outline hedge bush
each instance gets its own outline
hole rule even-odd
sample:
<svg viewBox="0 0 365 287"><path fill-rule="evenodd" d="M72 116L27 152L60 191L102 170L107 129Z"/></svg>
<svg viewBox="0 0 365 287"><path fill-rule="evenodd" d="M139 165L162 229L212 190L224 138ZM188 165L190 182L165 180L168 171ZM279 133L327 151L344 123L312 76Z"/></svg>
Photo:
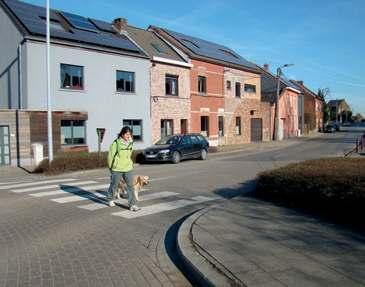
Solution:
<svg viewBox="0 0 365 287"><path fill-rule="evenodd" d="M73 152L71 153L61 153L55 156L54 160L53 160L50 165L48 159L43 160L36 168L34 171L36 173L54 174L58 174L66 172L92 169L101 168L107 168L107 152L101 152L100 154L96 152L88 153L90 152ZM132 155L132 159L134 163L141 163L143 160L143 152L139 150L135 150Z"/></svg>
<svg viewBox="0 0 365 287"><path fill-rule="evenodd" d="M292 206L302 207L325 212L333 213L340 217L346 217L356 213L365 213L365 158L327 158L325 159L312 160L299 163L291 164L287 166L259 174L256 192L259 197L280 202Z"/></svg>

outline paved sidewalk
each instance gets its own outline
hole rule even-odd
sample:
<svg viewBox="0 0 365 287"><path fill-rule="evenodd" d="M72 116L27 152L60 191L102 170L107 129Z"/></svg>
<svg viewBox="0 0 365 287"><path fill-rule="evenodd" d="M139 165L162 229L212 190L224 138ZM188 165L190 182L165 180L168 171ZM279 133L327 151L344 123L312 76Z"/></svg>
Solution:
<svg viewBox="0 0 365 287"><path fill-rule="evenodd" d="M317 219L305 216L288 209L280 207L248 197L239 197L214 207L202 210L184 223L180 230L178 240L180 251L187 266L198 274L200 279L217 286L345 286L365 286L365 237L332 224L322 222Z"/></svg>

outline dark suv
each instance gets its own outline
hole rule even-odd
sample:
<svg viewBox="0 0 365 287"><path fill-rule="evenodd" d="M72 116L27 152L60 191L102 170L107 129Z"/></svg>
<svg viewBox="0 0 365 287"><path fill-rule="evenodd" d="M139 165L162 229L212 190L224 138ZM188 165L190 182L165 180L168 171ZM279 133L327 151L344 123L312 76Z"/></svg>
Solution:
<svg viewBox="0 0 365 287"><path fill-rule="evenodd" d="M205 160L207 156L209 145L208 141L200 134L187 134L183 135L172 135L164 138L160 140L154 145L150 147L145 149L144 153L144 157L145 161L170 161L174 163L179 163L182 159L199 158Z"/></svg>

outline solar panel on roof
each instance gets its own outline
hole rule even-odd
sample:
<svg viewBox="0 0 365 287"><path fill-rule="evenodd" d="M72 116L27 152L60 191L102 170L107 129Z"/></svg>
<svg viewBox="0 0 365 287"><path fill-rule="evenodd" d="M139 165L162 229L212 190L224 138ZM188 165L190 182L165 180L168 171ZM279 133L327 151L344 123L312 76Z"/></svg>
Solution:
<svg viewBox="0 0 365 287"><path fill-rule="evenodd" d="M109 33L94 33L99 31L97 29L91 22L88 22L94 30L86 29L73 29L71 34L69 31L58 29L52 29L51 33L51 37L76 42L96 45L106 47L120 49L138 54L142 54L141 50L132 42L128 38L121 35L116 36L116 35ZM30 33L30 34L44 37L46 34L46 22L41 18L46 16L45 8L18 1L8 0L3 0L9 8ZM58 21L61 16L58 12L51 10L51 20ZM82 19L81 22L89 21L87 20L89 19L79 16L73 18L76 20ZM73 14L62 12L63 17L68 14L73 15Z"/></svg>
<svg viewBox="0 0 365 287"><path fill-rule="evenodd" d="M225 46L208 41L176 32L169 30L164 30L176 39L182 44L193 52L197 55L235 64L247 67L252 69L257 70L256 66L239 55L229 48Z"/></svg>
<svg viewBox="0 0 365 287"><path fill-rule="evenodd" d="M93 23L99 30L107 32L114 32L114 30L111 23L106 22L94 19L89 19L89 21Z"/></svg>
<svg viewBox="0 0 365 287"><path fill-rule="evenodd" d="M97 32L98 32L98 30L95 25L92 24L87 18L77 15L65 12L61 12L61 13L71 25L75 28L88 31Z"/></svg>

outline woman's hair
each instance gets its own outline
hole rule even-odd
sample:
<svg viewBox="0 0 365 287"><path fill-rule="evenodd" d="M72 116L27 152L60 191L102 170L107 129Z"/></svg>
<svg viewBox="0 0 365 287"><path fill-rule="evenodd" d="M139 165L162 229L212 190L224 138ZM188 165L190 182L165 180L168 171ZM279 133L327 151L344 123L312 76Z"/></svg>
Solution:
<svg viewBox="0 0 365 287"><path fill-rule="evenodd" d="M119 134L118 133L118 137L122 137L124 134L128 133L128 132L132 134L132 132L129 126L124 126L121 130Z"/></svg>

